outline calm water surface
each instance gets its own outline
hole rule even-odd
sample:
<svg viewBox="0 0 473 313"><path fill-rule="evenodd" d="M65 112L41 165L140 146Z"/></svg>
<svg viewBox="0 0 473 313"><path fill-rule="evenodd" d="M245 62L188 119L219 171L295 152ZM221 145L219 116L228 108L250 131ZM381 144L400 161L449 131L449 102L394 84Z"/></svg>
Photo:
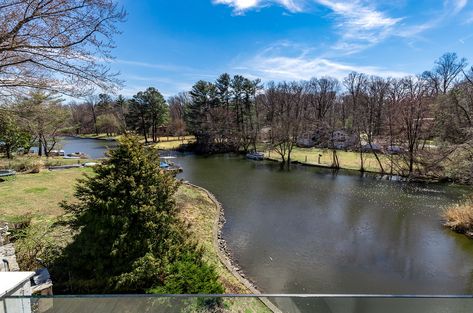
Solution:
<svg viewBox="0 0 473 313"><path fill-rule="evenodd" d="M93 159L104 158L107 150L116 146L118 144L114 141L110 141L93 139L84 139L72 137L64 137L59 144L59 148L64 150L66 154L78 152L84 153Z"/></svg>
<svg viewBox="0 0 473 313"><path fill-rule="evenodd" d="M473 241L443 228L439 217L442 209L460 199L469 189L437 184L410 184L376 179L375 177L360 177L358 173L341 171L336 176L329 170L298 166L294 166L291 171L281 171L278 165L271 162L256 162L232 155L205 157L190 155L178 157L175 161L185 169L181 177L212 191L224 206L226 222L222 232L234 259L253 282L265 293L382 294L473 294ZM323 299L315 300L272 299L286 312L471 312L472 301L447 300ZM82 151L93 157L102 157L107 147L115 144L105 141L69 138L62 144L66 152Z"/></svg>
<svg viewBox="0 0 473 313"><path fill-rule="evenodd" d="M184 178L213 192L224 206L226 222L222 233L234 258L248 276L265 293L331 293L418 294L471 294L473 290L473 242L442 227L439 215L444 207L460 199L468 189L437 184L415 185L377 179L373 177L362 178L357 173L341 172L334 176L330 170L296 166L289 172L280 170L278 165L271 162L260 162L250 161L238 156L226 156L207 157L189 156L180 157L175 161L184 167Z"/></svg>

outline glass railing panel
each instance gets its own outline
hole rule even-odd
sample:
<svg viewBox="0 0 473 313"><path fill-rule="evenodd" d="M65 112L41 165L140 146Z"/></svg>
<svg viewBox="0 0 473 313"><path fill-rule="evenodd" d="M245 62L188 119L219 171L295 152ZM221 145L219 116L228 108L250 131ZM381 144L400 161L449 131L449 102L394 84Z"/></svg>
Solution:
<svg viewBox="0 0 473 313"><path fill-rule="evenodd" d="M321 295L264 295L265 299L275 305L275 310L271 310L260 301L261 296L241 295L206 296L166 295L114 295L110 296L63 296L41 297L11 297L0 299L0 313L150 313L199 312L203 313L218 312L244 312L267 313L276 312L299 313L420 313L473 313L473 298L468 296L424 296L420 297L410 296L375 296Z"/></svg>

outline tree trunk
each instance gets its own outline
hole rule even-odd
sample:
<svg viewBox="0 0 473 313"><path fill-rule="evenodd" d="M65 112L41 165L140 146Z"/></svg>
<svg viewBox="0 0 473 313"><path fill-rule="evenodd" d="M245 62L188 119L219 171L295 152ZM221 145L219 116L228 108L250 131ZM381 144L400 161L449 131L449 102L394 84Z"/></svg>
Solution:
<svg viewBox="0 0 473 313"><path fill-rule="evenodd" d="M38 156L42 157L40 156L42 156L42 151L43 145L41 137L41 134L38 139Z"/></svg>
<svg viewBox="0 0 473 313"><path fill-rule="evenodd" d="M7 144L5 146L6 156L9 160L10 159L12 158L11 151L11 146Z"/></svg>

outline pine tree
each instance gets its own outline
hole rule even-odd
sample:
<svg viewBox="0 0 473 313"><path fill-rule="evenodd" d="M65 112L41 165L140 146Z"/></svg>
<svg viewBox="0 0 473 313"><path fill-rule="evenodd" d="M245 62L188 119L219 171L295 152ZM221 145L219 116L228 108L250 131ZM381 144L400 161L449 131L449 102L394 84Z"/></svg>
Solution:
<svg viewBox="0 0 473 313"><path fill-rule="evenodd" d="M173 195L178 187L178 183L171 175L159 169L159 157L155 152L142 146L137 138L128 136L121 140L117 148L109 152L109 159L95 169L95 174L81 180L75 194L78 201L69 204L64 203L63 207L72 217L69 225L77 232L71 244L66 248L53 267L53 276L56 280L55 289L63 292L74 293L144 292L215 293L223 292L214 269L202 260L202 253L190 239L188 232L177 218ZM193 283L200 280L200 284Z"/></svg>

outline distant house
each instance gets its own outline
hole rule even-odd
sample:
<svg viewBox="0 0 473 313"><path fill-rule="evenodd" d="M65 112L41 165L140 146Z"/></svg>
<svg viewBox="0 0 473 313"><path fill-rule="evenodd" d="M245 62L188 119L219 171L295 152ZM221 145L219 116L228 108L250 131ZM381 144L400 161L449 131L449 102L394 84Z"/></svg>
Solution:
<svg viewBox="0 0 473 313"><path fill-rule="evenodd" d="M271 127L267 126L261 128L258 134L258 141L265 142L269 142L271 139Z"/></svg>
<svg viewBox="0 0 473 313"><path fill-rule="evenodd" d="M352 135L351 135L347 132L343 130L337 130L332 133L331 137L331 141L335 149L347 149L355 144L356 140L356 136Z"/></svg>
<svg viewBox="0 0 473 313"><path fill-rule="evenodd" d="M315 143L313 139L313 134L311 133L305 133L297 139L297 143L296 143L298 147L302 147L307 148L316 146L315 145Z"/></svg>

